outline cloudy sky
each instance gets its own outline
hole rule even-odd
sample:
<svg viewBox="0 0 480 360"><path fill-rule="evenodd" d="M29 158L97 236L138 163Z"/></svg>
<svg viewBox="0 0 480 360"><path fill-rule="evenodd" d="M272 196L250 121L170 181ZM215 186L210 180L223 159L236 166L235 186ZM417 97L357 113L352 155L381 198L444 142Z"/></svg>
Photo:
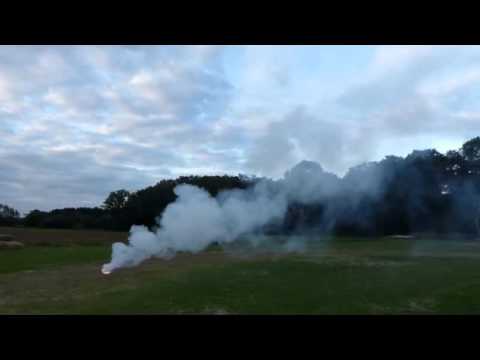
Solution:
<svg viewBox="0 0 480 360"><path fill-rule="evenodd" d="M466 140L480 134L480 46L0 46L0 202L26 212L31 210L100 205L110 191L122 188L137 190L163 179L185 174L255 174L277 178L302 159L317 161L327 170L342 175L351 166L369 160L379 160L388 154L405 155L414 149L435 148L442 152L459 147Z"/></svg>

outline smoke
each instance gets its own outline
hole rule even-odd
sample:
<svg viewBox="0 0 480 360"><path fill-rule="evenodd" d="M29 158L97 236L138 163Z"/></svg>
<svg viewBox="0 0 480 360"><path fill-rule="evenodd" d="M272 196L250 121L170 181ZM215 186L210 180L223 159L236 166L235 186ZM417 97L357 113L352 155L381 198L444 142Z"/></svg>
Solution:
<svg viewBox="0 0 480 360"><path fill-rule="evenodd" d="M111 262L103 266L102 273L109 273L119 268L136 266L148 258L155 257L167 259L173 257L178 251L199 252L215 242L221 243L229 243L241 236L260 228L270 222L283 217L286 211L287 203L284 193L272 191L266 182L261 181L252 190L239 190L222 192L217 198L211 197L208 192L198 187L190 185L179 185L173 190L177 196L177 200L167 206L159 222L159 227L154 231L150 231L146 226L132 226L130 233L128 244L118 243L113 244Z"/></svg>
<svg viewBox="0 0 480 360"><path fill-rule="evenodd" d="M250 188L225 191L212 198L206 190L190 185L180 185L174 188L177 199L166 207L161 217L157 219L158 227L152 231L144 226L131 226L128 244L118 243L113 244L111 261L103 266L102 272L107 273L123 267L132 267L151 257L171 258L178 252L200 252L213 243L224 245L234 250L240 245L247 243L254 251L266 249L283 252L304 252L308 244L304 240L295 238L292 234L355 234L359 235L400 234L430 230L452 231L456 228L478 231L480 222L464 213L479 213L477 187L463 184L452 199L441 194L441 186L445 182L433 167L433 161L439 157L432 150L414 153L405 159L396 157L388 157L379 163L367 163L353 168L342 178L327 172L317 163L304 160L285 173L281 180L260 179ZM263 235L272 234L288 234L287 241L282 245L270 237ZM454 226L445 226L447 218L453 220Z"/></svg>
<svg viewBox="0 0 480 360"><path fill-rule="evenodd" d="M214 198L206 191L193 185L180 185L173 188L178 199L166 207L162 215L157 221L159 227L151 232L146 226L131 226L128 244L120 243L112 244L112 260L102 268L102 273L109 273L119 268L135 266L152 257L168 259L181 251L196 253L203 250L213 243L228 244L246 235L261 234L267 225L278 223L284 219L289 205L294 202L304 204L316 201L337 191L338 178L334 175L323 171L319 164L308 161L303 161L285 173L284 178L277 181L262 179L256 182L254 186L243 190L238 189L221 192ZM306 248L302 241L289 239L282 247L282 251L302 251ZM257 248L259 244L254 244L255 239L268 247L268 237L247 237L253 246Z"/></svg>

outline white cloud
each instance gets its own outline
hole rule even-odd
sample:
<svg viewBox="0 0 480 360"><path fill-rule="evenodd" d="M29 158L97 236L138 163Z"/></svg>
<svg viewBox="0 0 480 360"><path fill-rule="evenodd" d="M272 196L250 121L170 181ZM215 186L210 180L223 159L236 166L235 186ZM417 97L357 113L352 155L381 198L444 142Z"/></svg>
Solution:
<svg viewBox="0 0 480 360"><path fill-rule="evenodd" d="M326 170L343 173L351 166L367 160L378 159L387 153L402 154L425 146L442 148L458 146L468 138L478 135L480 115L480 46L384 46L373 48L353 47L344 52L341 47L254 46L250 47L195 46L0 46L0 167L0 200L25 211L36 207L44 209L61 206L79 206L86 203L99 204L110 191L123 187L132 189L149 185L163 177L181 174L254 172L278 177L289 167L304 159L319 161Z"/></svg>

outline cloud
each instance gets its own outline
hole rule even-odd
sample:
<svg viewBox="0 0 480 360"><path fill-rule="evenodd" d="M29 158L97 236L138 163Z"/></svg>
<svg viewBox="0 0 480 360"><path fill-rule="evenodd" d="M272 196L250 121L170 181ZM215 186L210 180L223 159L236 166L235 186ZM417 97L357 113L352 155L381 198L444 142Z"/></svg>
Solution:
<svg viewBox="0 0 480 360"><path fill-rule="evenodd" d="M477 135L480 118L480 46L387 46L371 47L281 46L129 46L0 46L0 201L25 211L37 208L44 210L65 206L99 205L109 192L120 188L137 189L154 183L162 178L186 174L251 173L277 177L301 160L318 161L325 170L343 174L348 168L364 161L377 160L388 154L404 155L416 148L435 147L441 151L458 146L467 139Z"/></svg>
<svg viewBox="0 0 480 360"><path fill-rule="evenodd" d="M24 212L35 208L42 209L85 206L97 206L101 203L112 189L126 188L133 189L150 185L155 179L141 171L120 166L110 165L101 165L95 161L94 156L88 156L87 152L69 151L65 150L43 154L24 152L9 152L0 154L0 166L2 170L0 177L2 202L15 204L16 208Z"/></svg>
<svg viewBox="0 0 480 360"><path fill-rule="evenodd" d="M306 106L293 109L277 122L273 122L265 132L253 146L250 151L248 165L254 170L268 176L280 177L284 171L302 160L310 160L318 162L329 172L342 173L351 166L367 160L372 156L372 149L375 143L375 138L371 137L366 128L360 124L339 118L334 119L317 116ZM365 147L365 143L372 144Z"/></svg>
<svg viewBox="0 0 480 360"><path fill-rule="evenodd" d="M404 155L416 148L437 147L441 152L459 144L478 133L478 99L474 95L480 90L478 73L479 47L433 46L383 46L376 49L364 74L360 74L355 84L348 87L330 103L319 102L292 108L277 117L277 121L263 122L269 124L261 130L256 142L252 146L247 163L254 170L273 176L280 176L284 170L302 159L319 161L327 170L343 175L349 167L370 160L378 160L388 154Z"/></svg>
<svg viewBox="0 0 480 360"><path fill-rule="evenodd" d="M37 208L44 210L66 206L99 205L110 191L120 188L136 189L150 185L165 177L175 176L171 168L185 173L192 164L191 155L199 156L202 143L198 136L210 137L208 129L217 117L221 115L228 101L230 85L223 76L218 60L222 49L207 46L203 47L46 46L0 47L0 134L5 135L0 147L0 184L0 202L8 203L25 211ZM206 154L203 160L207 163L212 161Z"/></svg>

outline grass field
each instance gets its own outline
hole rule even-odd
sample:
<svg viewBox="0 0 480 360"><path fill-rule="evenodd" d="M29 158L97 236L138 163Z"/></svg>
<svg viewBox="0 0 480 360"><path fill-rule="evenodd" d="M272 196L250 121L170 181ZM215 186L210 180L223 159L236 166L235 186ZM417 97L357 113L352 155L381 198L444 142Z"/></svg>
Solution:
<svg viewBox="0 0 480 360"><path fill-rule="evenodd" d="M181 254L171 261L151 260L134 269L124 269L107 276L100 274L100 265L109 260L111 242L125 239L127 234L102 232L13 229L0 228L0 233L15 233L16 238L27 245L24 249L0 250L0 314L136 314L140 313L261 314L436 314L480 313L480 242L453 241L425 239L360 239L346 238L317 241L302 253L289 254L260 251L250 254L214 249L197 255Z"/></svg>

